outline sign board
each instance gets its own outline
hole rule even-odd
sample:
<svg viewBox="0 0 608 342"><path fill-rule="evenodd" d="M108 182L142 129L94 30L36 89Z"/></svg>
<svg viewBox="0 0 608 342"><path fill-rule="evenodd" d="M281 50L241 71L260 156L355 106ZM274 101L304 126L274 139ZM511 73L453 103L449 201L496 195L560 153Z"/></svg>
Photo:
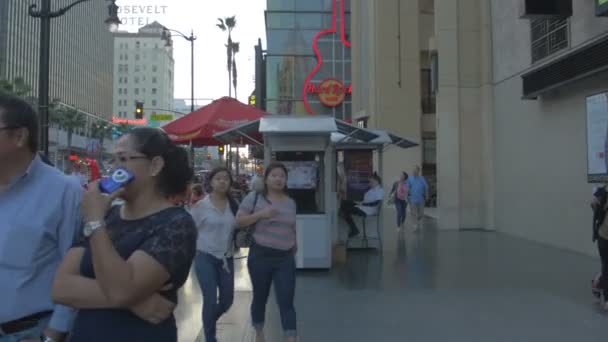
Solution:
<svg viewBox="0 0 608 342"><path fill-rule="evenodd" d="M154 114L150 116L150 119L156 121L169 121L173 120L173 115L171 114Z"/></svg>
<svg viewBox="0 0 608 342"><path fill-rule="evenodd" d="M608 97L608 93L601 93L587 97L586 101L587 127L587 165L588 181L593 183L608 181Z"/></svg>
<svg viewBox="0 0 608 342"><path fill-rule="evenodd" d="M169 11L168 1L160 0L121 0L118 4L118 15L121 22L121 30L135 31L142 26L150 24L155 21L166 22Z"/></svg>
<svg viewBox="0 0 608 342"><path fill-rule="evenodd" d="M136 120L130 119L124 119L116 117L112 117L112 122L116 124L125 124L139 126L146 126L148 122L147 123L147 119L134 119Z"/></svg>
<svg viewBox="0 0 608 342"><path fill-rule="evenodd" d="M307 89L307 93L318 94L320 102L329 107L337 107L345 101L347 95L352 95L352 85L346 86L339 80L330 78L325 80L319 84L309 84Z"/></svg>

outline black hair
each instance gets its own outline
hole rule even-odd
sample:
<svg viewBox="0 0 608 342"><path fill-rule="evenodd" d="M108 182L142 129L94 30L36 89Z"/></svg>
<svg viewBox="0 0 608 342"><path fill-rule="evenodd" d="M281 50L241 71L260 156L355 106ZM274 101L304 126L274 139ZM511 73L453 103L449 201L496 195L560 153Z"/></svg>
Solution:
<svg viewBox="0 0 608 342"><path fill-rule="evenodd" d="M187 151L183 148L174 144L165 132L156 128L146 127L142 127L131 130L127 134L135 139L136 145L136 149L150 159L157 157L162 157L164 161L164 165L158 177L157 187L160 192L167 196L182 194L186 191L193 176L193 171L189 159Z"/></svg>
<svg viewBox="0 0 608 342"><path fill-rule="evenodd" d="M21 98L15 96L4 94L0 94L0 116L1 120L6 127L13 129L26 128L29 134L28 143L29 150L34 154L38 148L38 136L39 132L38 117L36 110L31 105Z"/></svg>
<svg viewBox="0 0 608 342"><path fill-rule="evenodd" d="M376 173L378 172L374 172L370 177L370 179L374 179L375 180L381 185L382 185L382 181L381 177Z"/></svg>
<svg viewBox="0 0 608 342"><path fill-rule="evenodd" d="M402 171L402 175L403 175L405 180L407 180L409 177L408 173L404 171Z"/></svg>
<svg viewBox="0 0 608 342"><path fill-rule="evenodd" d="M284 172L287 179L288 175L288 171L284 164L279 162L271 162L267 167L264 174L264 196L268 195L268 188L266 183L269 176L272 171L276 169L282 169ZM283 191L287 194L287 182Z"/></svg>

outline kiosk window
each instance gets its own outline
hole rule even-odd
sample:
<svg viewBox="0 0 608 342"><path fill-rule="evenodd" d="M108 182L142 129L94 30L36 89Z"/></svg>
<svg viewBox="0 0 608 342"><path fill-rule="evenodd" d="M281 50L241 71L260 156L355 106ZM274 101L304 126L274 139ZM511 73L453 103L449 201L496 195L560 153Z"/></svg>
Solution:
<svg viewBox="0 0 608 342"><path fill-rule="evenodd" d="M276 152L276 160L283 163L288 170L288 189L290 196L296 201L298 214L318 214L324 212L324 193L323 172L324 168L323 161L323 152Z"/></svg>

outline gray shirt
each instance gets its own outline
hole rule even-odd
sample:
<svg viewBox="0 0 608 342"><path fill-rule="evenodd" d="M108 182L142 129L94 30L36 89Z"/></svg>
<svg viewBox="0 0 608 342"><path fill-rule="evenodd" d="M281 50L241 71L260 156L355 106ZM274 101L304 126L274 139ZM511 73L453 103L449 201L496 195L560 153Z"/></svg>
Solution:
<svg viewBox="0 0 608 342"><path fill-rule="evenodd" d="M271 203L262 193L251 192L245 198L240 206L239 211L246 215L250 215L253 212L257 212L265 208L270 206L276 209L277 213L269 219L262 219L256 222L253 236L256 243L262 246L276 249L286 251L295 247L296 243L296 202L291 198L278 202ZM257 203L255 199L257 193L258 195Z"/></svg>
<svg viewBox="0 0 608 342"><path fill-rule="evenodd" d="M65 176L58 170L43 163L37 155L25 173L14 179L7 189L0 193L0 296L2 300L0 307L0 323L4 323L36 313L53 310L49 327L59 331L68 332L71 328L74 312L66 307L52 304L51 291L56 271L67 251L73 244L76 230L81 226L80 217L80 203L84 189L71 177Z"/></svg>
<svg viewBox="0 0 608 342"><path fill-rule="evenodd" d="M197 250L210 254L219 259L223 259L226 256L231 256L233 252L233 246L232 239L236 225L235 217L232 212L228 201L224 210L222 211L216 208L208 195L202 200L196 203L191 212L197 227L198 231Z"/></svg>

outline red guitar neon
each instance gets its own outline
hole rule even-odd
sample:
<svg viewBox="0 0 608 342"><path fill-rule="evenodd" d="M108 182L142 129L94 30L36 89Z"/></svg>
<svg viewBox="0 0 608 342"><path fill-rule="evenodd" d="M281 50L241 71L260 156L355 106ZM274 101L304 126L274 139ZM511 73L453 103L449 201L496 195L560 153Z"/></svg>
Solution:
<svg viewBox="0 0 608 342"><path fill-rule="evenodd" d="M315 37L313 43L313 47L317 60L317 64L313 71L306 79L303 89L303 95L305 107L310 114L314 114L313 110L309 103L308 99L309 93L319 93L321 99L326 105L330 104L339 104L344 100L345 96L350 94L352 88L343 84L336 80L327 80L318 86L310 83L321 67L323 63L323 57L318 46L318 42L321 37L328 35L337 34L338 1L340 6L341 24L341 39L344 45L350 49L351 43L347 40L345 22L345 4L346 0L333 0L333 28L319 32ZM327 99L326 102L322 99Z"/></svg>

